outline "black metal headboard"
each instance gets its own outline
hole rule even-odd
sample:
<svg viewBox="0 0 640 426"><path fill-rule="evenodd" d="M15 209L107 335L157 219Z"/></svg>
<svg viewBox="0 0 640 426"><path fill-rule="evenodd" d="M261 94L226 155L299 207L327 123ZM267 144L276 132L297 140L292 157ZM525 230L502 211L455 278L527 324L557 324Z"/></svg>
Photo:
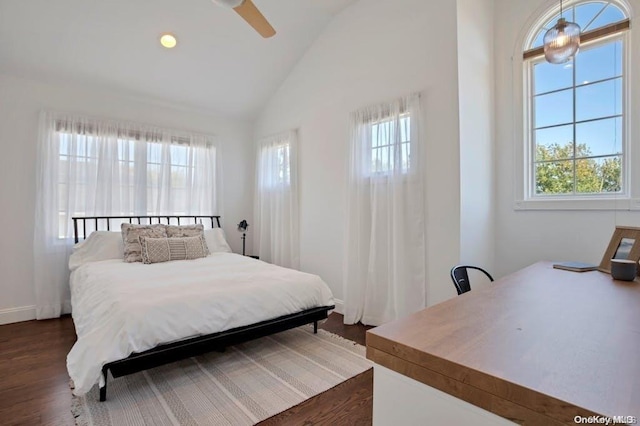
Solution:
<svg viewBox="0 0 640 426"><path fill-rule="evenodd" d="M104 216L82 217L72 217L74 229L74 240L77 244L80 239L80 230L82 230L82 239L87 239L87 221L93 229L89 231L105 230L110 231L112 221L117 221L119 225L124 222L142 224L158 224L162 223L169 224L173 221L179 225L182 223L189 224L202 223L203 219L209 221L212 228L221 228L220 216L209 216L193 215L189 216L179 215L160 215L156 216Z"/></svg>

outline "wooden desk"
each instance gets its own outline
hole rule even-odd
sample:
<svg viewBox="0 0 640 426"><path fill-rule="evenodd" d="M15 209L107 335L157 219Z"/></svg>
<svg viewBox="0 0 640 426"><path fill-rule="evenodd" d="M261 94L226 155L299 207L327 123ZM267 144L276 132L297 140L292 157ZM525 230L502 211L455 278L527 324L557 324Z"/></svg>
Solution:
<svg viewBox="0 0 640 426"><path fill-rule="evenodd" d="M403 319L367 331L367 357L375 363L515 422L530 425L574 424L575 416L640 416L640 283L615 281L608 275L597 271L581 273L553 269L551 263L537 263L500 280L485 288L474 290Z"/></svg>

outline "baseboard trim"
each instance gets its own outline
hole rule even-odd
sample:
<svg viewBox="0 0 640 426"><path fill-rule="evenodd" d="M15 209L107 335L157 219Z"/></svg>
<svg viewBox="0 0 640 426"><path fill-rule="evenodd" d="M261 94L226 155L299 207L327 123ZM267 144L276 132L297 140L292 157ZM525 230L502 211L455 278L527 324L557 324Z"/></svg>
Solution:
<svg viewBox="0 0 640 426"><path fill-rule="evenodd" d="M32 320L36 320L36 306L34 305L32 306L28 306L0 309L0 325Z"/></svg>
<svg viewBox="0 0 640 426"><path fill-rule="evenodd" d="M344 301L343 301L339 299L334 299L335 307L334 311L337 313L344 315Z"/></svg>

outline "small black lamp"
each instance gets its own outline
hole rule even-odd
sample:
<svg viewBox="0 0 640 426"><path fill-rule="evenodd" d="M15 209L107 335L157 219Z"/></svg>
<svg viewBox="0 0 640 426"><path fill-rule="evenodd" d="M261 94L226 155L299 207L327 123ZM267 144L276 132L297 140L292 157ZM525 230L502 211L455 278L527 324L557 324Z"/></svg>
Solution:
<svg viewBox="0 0 640 426"><path fill-rule="evenodd" d="M245 254L245 249L246 235L246 231L249 226L249 225L246 220L242 220L238 225L238 231L243 233L242 238L242 250L243 257Z"/></svg>

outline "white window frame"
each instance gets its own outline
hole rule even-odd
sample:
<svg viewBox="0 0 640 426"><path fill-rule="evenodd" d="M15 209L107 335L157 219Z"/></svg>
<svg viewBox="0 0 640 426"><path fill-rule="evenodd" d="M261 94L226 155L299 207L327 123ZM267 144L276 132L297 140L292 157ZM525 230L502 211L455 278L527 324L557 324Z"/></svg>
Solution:
<svg viewBox="0 0 640 426"><path fill-rule="evenodd" d="M515 167L515 191L514 210L640 210L640 186L635 184L640 176L640 167L632 167L632 164L640 164L640 149L634 149L633 144L634 135L640 135L638 129L628 117L637 116L637 105L632 102L633 80L631 76L632 34L630 29L584 43L582 47L591 47L621 39L623 44L622 65L622 120L622 192L613 194L547 195L535 195L535 186L533 122L533 98L532 91L533 77L532 72L534 64L540 61L539 56L514 62L514 76L520 76L521 79L514 78L514 100L515 112L519 107L522 114L519 120L514 115L515 135L522 134L522 144L516 144L515 151L516 162ZM559 11L553 10L544 15L538 22L549 19ZM529 39L536 34L540 26L534 26L529 34ZM518 47L514 56L522 59L522 51ZM621 5L614 1L617 6Z"/></svg>
<svg viewBox="0 0 640 426"><path fill-rule="evenodd" d="M258 161L264 161L263 157L272 155L277 156L279 160L280 160L286 150L287 154L280 164L273 170L273 181L268 184L262 183L258 183L260 189L267 191L283 189L287 189L291 187L291 175L292 171L291 156L291 143L286 141L275 145L267 145L259 147L259 157Z"/></svg>
<svg viewBox="0 0 640 426"><path fill-rule="evenodd" d="M278 187L291 188L291 143L288 141L279 145L269 148L275 150L280 162L276 171L278 175L277 178L277 183Z"/></svg>
<svg viewBox="0 0 640 426"><path fill-rule="evenodd" d="M134 175L142 175L139 181L134 177L132 184L134 199L137 197L140 201L140 205L125 214L134 215L155 215L159 213L149 209L148 203L149 191L153 189L148 182L148 171L149 165L160 165L164 164L148 160L149 153L153 146L152 144L161 144L154 142L146 142L142 151L142 144L136 145L135 137L126 135L118 136L118 142L122 141L126 144L134 142L133 156L127 162L133 165ZM87 161L96 159L89 155L87 146L92 135L88 135L84 141L85 147L84 155L62 153L62 143L57 154L58 163L62 165L63 157L73 157ZM64 209L57 200L58 213L58 223L61 224L63 220L70 221L72 216L85 216L87 213L83 210L71 212ZM187 169L187 177L189 174L189 169L193 174L194 166L184 165L173 163L171 159L168 164L170 168L178 167ZM62 138L66 135L78 135L72 131L64 130L56 130L55 138ZM62 181L58 176L57 184L59 188L64 185L68 191L69 181ZM184 146L178 137L174 137L171 146ZM188 212L181 210L171 211L171 215L184 215ZM62 240L67 238L58 227L58 239ZM215 151L217 149L214 144L210 144L207 148ZM170 181L172 177L170 174L168 178ZM185 188L171 188L180 190ZM134 183L138 181L138 186ZM120 162L124 160L117 160Z"/></svg>
<svg viewBox="0 0 640 426"><path fill-rule="evenodd" d="M395 165L397 160L386 169L374 171L373 163L375 151L385 147L392 149L396 148L395 144L373 146L373 136L374 126L394 122L394 117L380 119L366 124L366 131L371 134L371 146L367 147L368 151L368 164L369 176L373 178L382 178L397 173L404 175L410 175L414 167L413 163L411 150L412 146L411 133L411 113L407 111L400 114L399 117L399 121L407 117L409 121L408 132L408 139L399 143L401 150L404 145L409 146L409 157L406 168L401 168L400 170L396 170ZM400 160L400 164L402 164L402 157Z"/></svg>

